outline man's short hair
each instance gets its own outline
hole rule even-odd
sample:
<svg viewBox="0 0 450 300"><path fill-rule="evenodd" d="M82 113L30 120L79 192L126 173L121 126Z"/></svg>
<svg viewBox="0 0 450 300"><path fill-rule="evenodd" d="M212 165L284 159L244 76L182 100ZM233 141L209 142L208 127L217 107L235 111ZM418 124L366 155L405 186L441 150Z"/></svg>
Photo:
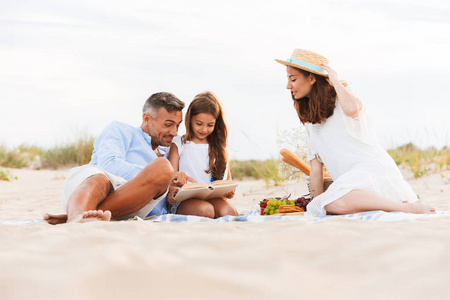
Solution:
<svg viewBox="0 0 450 300"><path fill-rule="evenodd" d="M162 108L165 108L168 112L177 111L181 111L185 107L185 103L172 94L167 92L159 92L161 93L156 93L150 96L146 101L143 107L143 113L148 113L153 116Z"/></svg>

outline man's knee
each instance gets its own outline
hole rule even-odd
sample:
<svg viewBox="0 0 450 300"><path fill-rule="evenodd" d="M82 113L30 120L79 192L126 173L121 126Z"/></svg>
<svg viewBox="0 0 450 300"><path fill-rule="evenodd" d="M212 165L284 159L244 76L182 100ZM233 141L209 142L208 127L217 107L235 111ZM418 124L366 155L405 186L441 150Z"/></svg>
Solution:
<svg viewBox="0 0 450 300"><path fill-rule="evenodd" d="M170 163L167 159L163 158L155 158L151 163L146 166L142 172L148 173L146 177L148 181L154 184L160 184L168 186L173 178L173 169Z"/></svg>
<svg viewBox="0 0 450 300"><path fill-rule="evenodd" d="M168 159L162 158L158 158L154 160L154 161L161 176L166 176L172 179L174 171L171 164Z"/></svg>
<svg viewBox="0 0 450 300"><path fill-rule="evenodd" d="M96 174L87 178L83 181L81 185L83 188L87 188L99 193L104 194L105 198L111 191L111 187L112 188L110 180L103 174Z"/></svg>

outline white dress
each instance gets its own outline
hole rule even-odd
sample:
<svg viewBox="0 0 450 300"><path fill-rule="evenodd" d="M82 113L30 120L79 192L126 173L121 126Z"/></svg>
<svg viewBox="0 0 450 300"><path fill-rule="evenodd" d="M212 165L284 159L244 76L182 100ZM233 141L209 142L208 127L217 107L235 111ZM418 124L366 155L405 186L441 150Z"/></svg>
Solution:
<svg viewBox="0 0 450 300"><path fill-rule="evenodd" d="M192 178L198 182L207 183L212 183L211 174L208 174L204 171L209 169L209 144L197 144L191 141L181 141L184 140L181 136L175 136L172 142L177 146L179 157L179 171L184 172L188 176Z"/></svg>
<svg viewBox="0 0 450 300"><path fill-rule="evenodd" d="M351 118L345 115L338 100L336 100L336 107L332 116L321 124L305 123L308 146L307 160L310 161L316 157L323 163L334 181L324 193L314 198L307 207L306 215L317 216L326 214L324 206L340 198L352 190L362 190L400 202L404 201L413 202L418 200L416 195L409 185L404 179L396 164L386 151L377 143L375 135L365 112L364 105L357 118Z"/></svg>
<svg viewBox="0 0 450 300"><path fill-rule="evenodd" d="M214 180L226 179L228 174L228 163L227 168L224 173L224 178L215 178L213 179L211 174L205 173L209 168L209 144L197 144L191 141L186 141L180 136L175 136L172 142L177 146L179 157L179 167L178 171L184 172L188 176L194 179L198 182L206 183L210 183Z"/></svg>
<svg viewBox="0 0 450 300"><path fill-rule="evenodd" d="M178 171L183 172L188 176L199 182L210 184L213 180L212 175L204 171L209 169L209 144L197 144L191 141L185 141L181 136L177 136L173 138L172 143L176 145L178 150L179 158L179 166ZM169 205L169 213L175 214L180 203L179 201L173 205ZM228 163L227 168L224 174L224 178L219 179L226 179L228 172Z"/></svg>

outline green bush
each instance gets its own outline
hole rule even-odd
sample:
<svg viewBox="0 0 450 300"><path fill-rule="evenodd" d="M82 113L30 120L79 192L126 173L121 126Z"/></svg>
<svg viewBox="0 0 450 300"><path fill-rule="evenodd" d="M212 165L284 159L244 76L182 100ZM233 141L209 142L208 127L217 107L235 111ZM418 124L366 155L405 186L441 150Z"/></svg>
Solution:
<svg viewBox="0 0 450 300"><path fill-rule="evenodd" d="M13 175L12 175L10 171L2 169L0 169L0 180L8 181L15 180L18 178Z"/></svg>

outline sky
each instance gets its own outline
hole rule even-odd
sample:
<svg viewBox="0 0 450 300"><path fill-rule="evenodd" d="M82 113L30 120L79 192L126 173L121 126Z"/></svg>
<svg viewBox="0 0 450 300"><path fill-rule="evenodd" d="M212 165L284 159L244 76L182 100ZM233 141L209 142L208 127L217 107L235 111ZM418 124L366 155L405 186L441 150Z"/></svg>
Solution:
<svg viewBox="0 0 450 300"><path fill-rule="evenodd" d="M308 49L324 55L342 79L347 81L353 93L360 98L375 126L379 143L387 149L411 142L423 148L450 146L450 55L450 3L444 0L306 1L233 1L94 1L44 1L0 0L0 145L15 147L22 144L52 147L68 143L86 135L97 136L105 126L115 119L137 127L141 125L143 103L151 94L162 91L172 92L188 105L196 94L209 90L217 95L223 106L229 131L229 151L231 158L239 160L277 158L280 145L275 141L285 132L301 126L292 105L292 100L286 87L286 69L273 59L288 59L295 48ZM179 134L186 132L182 123Z"/></svg>

